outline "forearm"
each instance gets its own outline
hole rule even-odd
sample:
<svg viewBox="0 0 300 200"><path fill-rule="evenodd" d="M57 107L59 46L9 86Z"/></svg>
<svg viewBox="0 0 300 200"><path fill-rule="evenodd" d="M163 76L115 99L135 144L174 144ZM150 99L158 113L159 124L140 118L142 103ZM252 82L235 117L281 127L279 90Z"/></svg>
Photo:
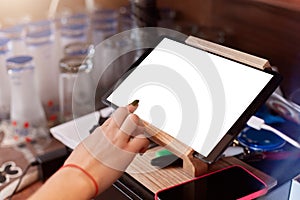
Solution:
<svg viewBox="0 0 300 200"><path fill-rule="evenodd" d="M94 195L94 188L93 184L86 175L77 169L73 168L63 168L56 172L53 176L49 178L41 188L34 194L29 198L32 200L37 200L44 199L42 200L53 199L57 200L62 199L91 199Z"/></svg>

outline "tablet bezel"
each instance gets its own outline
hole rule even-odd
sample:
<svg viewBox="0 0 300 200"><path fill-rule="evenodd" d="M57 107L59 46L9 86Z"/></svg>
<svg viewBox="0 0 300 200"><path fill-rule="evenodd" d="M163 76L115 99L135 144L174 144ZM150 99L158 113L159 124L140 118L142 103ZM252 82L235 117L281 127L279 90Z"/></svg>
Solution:
<svg viewBox="0 0 300 200"><path fill-rule="evenodd" d="M199 153L195 151L194 156L207 163L212 163L219 159L222 155L226 148L231 145L233 141L242 130L245 126L245 125L252 115L254 115L257 111L265 102L268 98L275 90L279 85L282 79L281 75L270 68L262 69L252 66L242 62L213 53L199 48L185 43L184 41L180 41L170 37L162 36L158 41L154 48L148 48L140 58L132 64L129 68L113 86L108 91L102 98L103 103L114 108L119 107L106 99L110 96L110 95L139 65L156 47L161 41L165 38L172 40L202 51L211 54L230 60L234 62L239 63L257 70L274 75L271 79L250 104L241 115L235 122L218 143L214 146L212 150L208 155L209 156L204 156Z"/></svg>

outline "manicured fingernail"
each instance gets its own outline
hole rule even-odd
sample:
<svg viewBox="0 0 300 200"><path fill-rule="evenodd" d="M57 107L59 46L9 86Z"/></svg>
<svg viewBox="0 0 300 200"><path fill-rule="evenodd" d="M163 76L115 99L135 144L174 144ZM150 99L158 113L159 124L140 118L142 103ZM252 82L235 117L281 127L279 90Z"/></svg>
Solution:
<svg viewBox="0 0 300 200"><path fill-rule="evenodd" d="M139 102L139 100L135 100L130 104L133 106L137 106Z"/></svg>

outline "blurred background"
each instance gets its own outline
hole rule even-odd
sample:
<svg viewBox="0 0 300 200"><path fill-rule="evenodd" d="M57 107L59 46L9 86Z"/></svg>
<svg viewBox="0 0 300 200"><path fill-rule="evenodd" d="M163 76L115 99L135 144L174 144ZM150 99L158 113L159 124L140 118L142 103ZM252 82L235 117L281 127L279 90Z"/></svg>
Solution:
<svg viewBox="0 0 300 200"><path fill-rule="evenodd" d="M284 93L288 96L293 95L294 90L300 89L299 67L300 61L300 41L299 37L300 5L299 1L293 0L248 0L244 1L236 0L227 1L221 0L187 0L183 1L163 0L156 0L157 8L169 8L176 12L176 20L185 21L185 27L180 29L190 29L185 31L195 35L205 37L228 46L268 59L272 65L277 66L279 70L285 77L282 87ZM119 9L120 7L129 5L129 0L116 0L112 1L102 0L96 0L92 1L86 0L21 0L0 0L0 17L1 27L5 27L24 22L46 19L50 15L55 15L55 17L68 14L86 11L86 8L91 10L97 8L108 8ZM51 2L57 2L57 9L51 10ZM211 28L212 29L200 31L202 26ZM199 27L191 27L196 24ZM300 99L296 99L299 103Z"/></svg>
<svg viewBox="0 0 300 200"><path fill-rule="evenodd" d="M73 86L78 74L82 74L80 88L75 95L79 100L75 106L78 110L77 117L105 106L98 100L141 54L141 52L134 52L122 56L111 64L110 70L99 80L98 74L107 59L107 55L118 55L119 51L130 46L138 45L142 40L135 37L130 37L119 43L107 43L101 51L101 55L94 56L96 46L107 38L123 31L138 27L162 27L174 30L204 39L267 59L284 77L281 87L281 93L287 100L300 104L300 25L300 2L293 0L286 1L280 0L233 0L229 1L219 0L187 0L183 1L163 0L25 0L0 0L0 61L2 66L0 76L0 120L9 120L15 126L21 123L23 128L35 123L40 124L45 120L50 126L73 119L72 104ZM21 88L13 83L16 78L15 70L23 67L32 61L34 68L34 83L21 84L26 88ZM39 96L34 101L41 102L41 106L37 106L36 110L28 110L25 101L32 102L32 96ZM20 92L30 87L26 84L34 84L37 95L31 95L34 91ZM39 113L39 119L24 119L33 113ZM87 107L88 100L94 98L96 103L95 107ZM98 89L96 96L88 90L96 84ZM283 114L289 115L287 107ZM14 58L22 55L24 58Z"/></svg>

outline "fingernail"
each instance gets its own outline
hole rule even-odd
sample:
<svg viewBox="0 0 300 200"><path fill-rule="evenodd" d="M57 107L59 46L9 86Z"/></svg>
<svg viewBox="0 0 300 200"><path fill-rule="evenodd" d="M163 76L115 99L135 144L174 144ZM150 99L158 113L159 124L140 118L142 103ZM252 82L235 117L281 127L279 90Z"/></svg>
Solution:
<svg viewBox="0 0 300 200"><path fill-rule="evenodd" d="M135 100L130 104L133 106L137 106L139 102L139 100Z"/></svg>

